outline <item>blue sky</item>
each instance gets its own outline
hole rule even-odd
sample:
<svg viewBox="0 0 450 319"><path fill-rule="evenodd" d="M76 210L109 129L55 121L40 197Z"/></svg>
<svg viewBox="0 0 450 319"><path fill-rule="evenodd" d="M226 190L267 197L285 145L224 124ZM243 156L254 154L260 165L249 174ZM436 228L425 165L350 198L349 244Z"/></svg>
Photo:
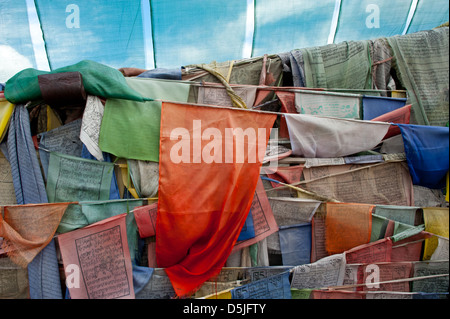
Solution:
<svg viewBox="0 0 450 319"><path fill-rule="evenodd" d="M0 0L0 82L5 82L8 77L26 67L48 70L73 64L83 59L89 59L115 67L136 67L149 69L157 67L172 68L190 64L218 62L286 52L290 50L348 40L358 40L392 35L407 31L406 27L411 21L410 32L431 28L448 20L448 0L438 0L269 0L126 0ZM364 25L371 12L367 11L368 5L379 7L380 28L368 28ZM78 8L79 27L68 28L67 19L72 19L75 12L68 10L70 5ZM44 31L46 47L42 36L41 25Z"/></svg>
<svg viewBox="0 0 450 319"><path fill-rule="evenodd" d="M26 18L27 14L25 3L25 0L19 0L15 1L11 0L1 0L0 3L0 82L5 81L4 79L14 75L19 69L35 66L33 47L30 38L30 33ZM5 7L8 7L7 13L3 11Z"/></svg>

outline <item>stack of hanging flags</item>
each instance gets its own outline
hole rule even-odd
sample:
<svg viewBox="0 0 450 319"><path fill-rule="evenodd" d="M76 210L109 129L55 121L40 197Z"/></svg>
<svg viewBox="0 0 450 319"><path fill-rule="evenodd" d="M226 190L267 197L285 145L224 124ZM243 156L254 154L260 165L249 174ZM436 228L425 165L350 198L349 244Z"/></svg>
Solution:
<svg viewBox="0 0 450 319"><path fill-rule="evenodd" d="M188 81L171 82L159 79L123 78L119 71L92 61L85 61L50 72L27 69L10 78L5 89L6 100L0 95L0 142L7 137L5 156L9 160L18 205L0 206L0 248L12 262L28 270L29 298L62 298L56 247L58 243L64 264L88 265L82 271L86 292L71 292L71 299L91 297L88 286L99 288L93 295L131 298L149 286L149 281L170 279L169 292L161 290L157 294L175 294L180 297L191 296L206 282L213 283L232 253L245 246L238 242L251 237L259 242L257 210L253 205L261 187L260 175L267 144L277 114L222 106L207 91L226 94L223 88L204 81L199 88ZM301 289L329 287L350 279L346 270L356 271L355 276L366 282L368 275L365 264L379 264L382 271L381 281L394 279L392 268L405 279L415 270L412 262L448 259L448 207L423 207L380 205L372 202L327 202L271 196L270 201L279 228L275 237L282 266L290 266L277 274L273 269L252 277L251 282L227 291L232 298L291 298L289 287ZM275 89L281 106L280 136L290 140L293 154L309 159L347 157L374 149L389 137L401 134L409 171L413 184L441 190L448 181L449 159L449 127L409 124L414 117L422 124L434 124L439 114L413 96L413 104L405 105L406 99L363 96L361 110L359 103L362 95L324 92L324 88L369 89L373 82L368 40L292 52L291 63L302 55L305 73L292 70L304 85L323 88L316 91ZM40 134L40 147L53 152L47 155L42 148L38 159L30 132L30 108L20 103L43 99L48 103L40 77L77 71L92 105L84 108L98 113L99 128L85 146L86 135L79 139L79 132L86 130L86 122L79 120ZM107 160L110 154L120 158L158 165L158 202L147 205L144 198L111 200L114 164ZM304 181L320 183L321 177L307 180L308 164L265 169L274 189L284 184L299 184ZM232 85L239 92L251 92L247 105L257 107L267 98L272 75L268 69L261 73L260 87ZM85 274L104 264L111 265L111 260L117 261L114 274L103 276L118 289L102 293L104 283ZM138 235L142 238L153 237L151 244L157 258L144 267L134 265L140 253ZM61 130L73 129L73 153L68 154L50 146ZM96 246L99 266L92 263L89 246L95 242ZM376 185L393 178L393 174L378 175L373 173ZM409 189L401 199L408 205L414 205ZM405 280L399 291L408 292L412 284ZM287 209L301 202L312 208L296 209ZM319 193L325 188L305 186L305 190ZM312 296L325 298L326 291L314 291ZM82 258L77 254L79 246L89 252ZM447 245L447 253L438 254L442 242ZM346 103L338 103L332 99L337 96L345 98ZM167 277L149 267L162 267ZM409 62L398 60L401 72ZM102 160L94 161L85 152L94 149L92 156ZM269 240L266 244L266 258L272 244ZM400 168L401 163L384 163L378 165L392 165ZM398 52L402 44L390 42ZM99 185L85 185L88 178ZM318 218L312 217L322 204ZM187 104L197 96L197 104ZM328 52L341 52L337 58ZM360 65L356 71L347 65ZM56 233L60 233L57 242L52 238ZM359 167L360 172L374 168ZM343 298L350 292L339 291ZM360 179L356 173L351 183ZM318 281L332 278L335 282ZM105 107L99 97L106 98ZM355 53L349 57L348 48Z"/></svg>

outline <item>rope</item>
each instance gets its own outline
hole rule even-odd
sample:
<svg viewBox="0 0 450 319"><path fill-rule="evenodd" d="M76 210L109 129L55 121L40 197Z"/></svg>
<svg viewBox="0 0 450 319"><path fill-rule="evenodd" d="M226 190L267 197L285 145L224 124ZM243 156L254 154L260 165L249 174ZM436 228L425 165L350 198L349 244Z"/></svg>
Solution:
<svg viewBox="0 0 450 319"><path fill-rule="evenodd" d="M385 281L365 283L348 285L339 286L327 287L319 289L321 290L328 290L332 291L337 290L341 290L351 288L366 286L368 284L373 285L386 284L393 283L406 282L420 280L436 278L443 277L447 277L450 275L448 274L441 274L437 275L432 275L416 277L397 279Z"/></svg>
<svg viewBox="0 0 450 319"><path fill-rule="evenodd" d="M204 70L210 73L216 77L224 86L227 92L227 93L230 97L234 107L242 108L246 109L247 108L246 104L242 98L238 95L237 95L229 84L227 80L223 75L212 68L204 64L201 64L197 65L193 65Z"/></svg>
<svg viewBox="0 0 450 319"><path fill-rule="evenodd" d="M382 64L388 62L394 58L394 56L392 56L383 60L374 62L372 65L372 72L373 86L376 88L374 89L378 89L377 85L376 84L376 74L377 66Z"/></svg>
<svg viewBox="0 0 450 319"><path fill-rule="evenodd" d="M292 189L307 195L311 196L317 200L327 202L340 202L336 200L335 199L322 196L314 192L311 192L301 188L295 186L291 184L287 184L264 176L259 175L261 176L259 177L263 180L274 182ZM266 189L266 192L274 190L276 190L279 188L274 188L270 189Z"/></svg>

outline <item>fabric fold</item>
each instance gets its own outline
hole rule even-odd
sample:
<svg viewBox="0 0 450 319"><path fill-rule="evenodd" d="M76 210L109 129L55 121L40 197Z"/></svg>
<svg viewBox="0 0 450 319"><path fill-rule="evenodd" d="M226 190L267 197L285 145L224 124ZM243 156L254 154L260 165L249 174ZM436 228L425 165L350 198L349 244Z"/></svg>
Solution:
<svg viewBox="0 0 450 319"><path fill-rule="evenodd" d="M372 89L372 82L370 48L368 39L361 41L344 41L340 43L301 49L304 65L305 81L306 87L323 88L328 88L333 89L337 88L354 89Z"/></svg>
<svg viewBox="0 0 450 319"><path fill-rule="evenodd" d="M411 104L409 104L395 110L388 112L377 117L372 119L372 121L388 122L392 124L391 125L385 137L383 138L384 140L391 137L401 134L400 128L394 123L406 124L410 124Z"/></svg>
<svg viewBox="0 0 450 319"><path fill-rule="evenodd" d="M387 37L387 41L393 52L393 66L402 85L408 92L408 99L412 105L411 123L422 125L444 126L448 123L449 115L449 103L448 99L449 79L449 27L442 27L400 36Z"/></svg>
<svg viewBox="0 0 450 319"><path fill-rule="evenodd" d="M44 182L31 135L29 113L24 105L16 105L11 120L8 135L8 158L11 165L11 169L17 202L18 205L37 203L47 203L48 201ZM54 240L51 240L36 256L28 266L29 286L31 299L61 299L62 295L58 265Z"/></svg>
<svg viewBox="0 0 450 319"><path fill-rule="evenodd" d="M35 204L11 206L4 206L4 219L0 218L0 233L3 238L2 247L5 251L10 259L18 265L25 268L48 243L52 240L61 219L69 203L59 203L57 204Z"/></svg>
<svg viewBox="0 0 450 319"><path fill-rule="evenodd" d="M294 155L310 158L321 157L325 158L327 157L331 158L351 155L360 152L370 150L378 145L383 139L390 127L389 123L348 119L342 119L330 117L325 117L302 114L284 114L287 122L292 149Z"/></svg>
<svg viewBox="0 0 450 319"><path fill-rule="evenodd" d="M107 152L121 158L158 162L159 158L159 142L161 111L161 101L150 101L143 103L142 102L119 99L107 99L105 106L103 116L101 123L99 139L99 146L102 151ZM128 85L145 96L160 99L177 102L187 102L191 85L190 83L156 79L136 78L127 78Z"/></svg>
<svg viewBox="0 0 450 319"><path fill-rule="evenodd" d="M412 179L414 185L418 185L433 189L440 189L445 187L446 179L446 175L449 170L449 127L440 127L421 125L416 125L396 124L400 127L408 165Z"/></svg>
<svg viewBox="0 0 450 319"><path fill-rule="evenodd" d="M87 94L109 98L126 99L138 101L152 100L145 97L128 86L122 73L118 70L96 62L88 60L84 60L75 64L59 68L51 72L43 71L30 68L20 71L7 81L5 87L5 96L7 100L14 104L27 102L33 100L37 100L42 99L42 93L39 85L38 76L40 75L53 74L65 72L78 72L82 74L84 88Z"/></svg>
<svg viewBox="0 0 450 319"><path fill-rule="evenodd" d="M375 205L364 204L342 203L327 203L326 228L326 249L329 254L334 254L341 253L357 246L369 243L371 238L372 220L372 212Z"/></svg>
<svg viewBox="0 0 450 319"><path fill-rule="evenodd" d="M8 158L10 163L17 202L18 204L47 203L47 195L45 191L45 186L31 135L29 116L28 111L24 105L16 105L11 120L8 135Z"/></svg>
<svg viewBox="0 0 450 319"><path fill-rule="evenodd" d="M79 137L81 141L86 147L91 155L100 161L104 161L103 154L98 144L99 144L100 129L104 111L104 106L99 98L95 96L89 95L87 98L85 109L83 115Z"/></svg>
<svg viewBox="0 0 450 319"><path fill-rule="evenodd" d="M259 173L270 132L276 118L274 114L231 108L211 107L163 102L161 116L159 187L159 196L156 229L156 255L158 267L164 267L178 296L186 295L198 289L203 282L217 274L224 265L233 248L249 213L259 178ZM238 134L226 139L231 129L254 136L248 139ZM174 234L183 234L183 240L179 240Z"/></svg>

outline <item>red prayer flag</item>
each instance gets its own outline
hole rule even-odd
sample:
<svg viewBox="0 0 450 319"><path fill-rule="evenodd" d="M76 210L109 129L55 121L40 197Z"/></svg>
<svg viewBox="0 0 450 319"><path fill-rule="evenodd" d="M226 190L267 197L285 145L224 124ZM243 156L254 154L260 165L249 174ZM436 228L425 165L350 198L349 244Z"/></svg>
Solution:
<svg viewBox="0 0 450 319"><path fill-rule="evenodd" d="M178 296L182 296L192 293L210 278L218 274L229 256L244 224L251 206L267 144L276 115L252 110L163 102L161 113L159 186L159 196L156 229L156 257L158 266L164 268Z"/></svg>
<svg viewBox="0 0 450 319"><path fill-rule="evenodd" d="M151 204L138 207L134 208L134 215L138 229L140 237L145 238L155 236L155 227L157 216L157 202Z"/></svg>
<svg viewBox="0 0 450 319"><path fill-rule="evenodd" d="M295 166L290 166L282 167L284 166L272 167L263 167L262 171L271 179L287 184L292 184L300 182L303 171L304 165L297 165ZM272 188L281 187L284 185L274 182L271 181Z"/></svg>
<svg viewBox="0 0 450 319"><path fill-rule="evenodd" d="M292 113L296 114L298 113L295 107L295 93L293 92L276 91L276 93L281 103L281 108L280 112L285 113ZM285 118L284 116L281 116L280 123L279 134L281 138L289 138L289 134Z"/></svg>
<svg viewBox="0 0 450 319"><path fill-rule="evenodd" d="M393 123L406 124L410 124L410 119L411 109L412 105L410 104L405 106L384 114L377 117L370 121L377 121ZM383 140L401 133L400 129L397 125L393 124L390 127Z"/></svg>

